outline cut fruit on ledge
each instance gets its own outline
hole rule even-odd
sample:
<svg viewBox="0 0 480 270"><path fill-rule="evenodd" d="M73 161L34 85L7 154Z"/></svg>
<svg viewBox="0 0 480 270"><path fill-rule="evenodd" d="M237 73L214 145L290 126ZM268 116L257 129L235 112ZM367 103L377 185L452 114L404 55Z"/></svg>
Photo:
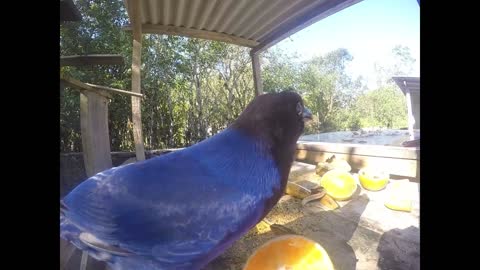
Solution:
<svg viewBox="0 0 480 270"><path fill-rule="evenodd" d="M281 269L298 270L335 270L329 256L323 247L318 243L305 237L297 235L283 235L275 238L267 242L258 248L249 258L243 270L277 270Z"/></svg>

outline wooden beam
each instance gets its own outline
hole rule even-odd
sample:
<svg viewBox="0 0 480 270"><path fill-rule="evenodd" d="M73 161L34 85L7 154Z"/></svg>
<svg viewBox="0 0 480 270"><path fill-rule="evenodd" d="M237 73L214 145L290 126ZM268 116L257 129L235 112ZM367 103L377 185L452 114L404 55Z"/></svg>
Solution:
<svg viewBox="0 0 480 270"><path fill-rule="evenodd" d="M88 177L92 176L97 173L103 171L112 167L111 153L110 145L108 123L108 98L94 91L82 91L80 95L80 118L83 154L86 173Z"/></svg>
<svg viewBox="0 0 480 270"><path fill-rule="evenodd" d="M99 65L124 65L124 58L120 55L96 54L92 55L83 55L61 56L60 59L60 66L78 66Z"/></svg>
<svg viewBox="0 0 480 270"><path fill-rule="evenodd" d="M132 63L132 92L141 93L141 60L142 38L141 9L141 4L140 0L129 1L129 8L131 11L131 17L133 40ZM138 97L132 96L132 109L133 131L136 155L137 161L145 160L145 153L143 141L142 130L141 105L141 99Z"/></svg>
<svg viewBox="0 0 480 270"><path fill-rule="evenodd" d="M373 156L390 158L407 159L412 159L416 160L420 159L420 149L411 148L407 148L399 146L368 145L341 143L317 142L299 141L297 144L297 150L304 150L322 152L331 152L347 154L353 154L367 156Z"/></svg>
<svg viewBox="0 0 480 270"><path fill-rule="evenodd" d="M296 160L313 164L320 162L324 162L334 154L337 158L344 158L352 167L352 169L357 170L370 166L381 166L389 170L389 174L408 177L419 179L420 175L420 149L416 148L411 148L391 146L369 145L360 145L340 143L312 142L298 141L296 152Z"/></svg>
<svg viewBox="0 0 480 270"><path fill-rule="evenodd" d="M330 152L319 152L303 150L296 150L295 159L297 161L313 164L317 164L320 162L326 162L327 159L333 155L337 157L348 161L351 166L353 171L357 171L363 168L372 167L380 167L385 169L392 175L401 176L418 179L420 178L420 160L399 159L371 156L365 156L353 154L342 154Z"/></svg>
<svg viewBox="0 0 480 270"><path fill-rule="evenodd" d="M223 33L216 32L204 30L200 30L192 28L189 28L174 26L156 25L148 24L142 24L142 32L145 33L157 34L174 35L189 37L211 40L219 41L252 48L260 44L257 41L243 38ZM127 31L131 31L131 26L126 26L123 28Z"/></svg>
<svg viewBox="0 0 480 270"><path fill-rule="evenodd" d="M133 96L137 96L138 97L143 98L143 94L141 94L129 91L114 88L103 86L88 83L84 83L78 80L66 76L62 76L61 78L61 82L63 82L70 86L75 87L73 88L78 89L90 91L95 91L99 92L103 95L105 95L105 91ZM107 97L111 97L111 96L107 94Z"/></svg>
<svg viewBox="0 0 480 270"><path fill-rule="evenodd" d="M259 53L254 53L250 53L252 60L252 66L254 83L255 91L255 95L258 96L262 94L263 94L263 84L261 74L261 66L260 62Z"/></svg>
<svg viewBox="0 0 480 270"><path fill-rule="evenodd" d="M98 89L95 89L95 88L80 81L65 75L61 75L60 80L65 83L65 85L72 87L73 89L78 90L83 93L83 90L94 92L107 98L111 98L111 95L102 90Z"/></svg>
<svg viewBox="0 0 480 270"><path fill-rule="evenodd" d="M130 96L134 96L142 98L144 97L143 94L138 93L124 90L114 88L103 86L88 83L84 83L89 86L90 86L95 89L105 90L108 91L116 93L130 95Z"/></svg>
<svg viewBox="0 0 480 270"><path fill-rule="evenodd" d="M267 49L286 38L318 21L344 9L350 6L362 1L363 0L331 0L329 1L323 1L322 4L308 11L307 13L292 20L283 25L268 35L262 40L261 40L259 45L258 45L252 49L253 53L258 53L263 51Z"/></svg>

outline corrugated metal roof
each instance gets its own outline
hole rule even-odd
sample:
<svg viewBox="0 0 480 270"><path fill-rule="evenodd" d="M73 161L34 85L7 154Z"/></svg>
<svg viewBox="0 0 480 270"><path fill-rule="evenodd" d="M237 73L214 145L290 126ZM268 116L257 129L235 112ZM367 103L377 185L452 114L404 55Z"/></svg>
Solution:
<svg viewBox="0 0 480 270"><path fill-rule="evenodd" d="M254 48L254 51L261 51L319 20L361 1L360 0L223 0L124 0L130 19L132 15L130 6L136 1L141 1L141 11L142 33L172 34L218 40Z"/></svg>
<svg viewBox="0 0 480 270"><path fill-rule="evenodd" d="M419 93L420 91L420 78L418 77L392 77L392 78L400 88L404 94L406 93L407 89L412 93Z"/></svg>

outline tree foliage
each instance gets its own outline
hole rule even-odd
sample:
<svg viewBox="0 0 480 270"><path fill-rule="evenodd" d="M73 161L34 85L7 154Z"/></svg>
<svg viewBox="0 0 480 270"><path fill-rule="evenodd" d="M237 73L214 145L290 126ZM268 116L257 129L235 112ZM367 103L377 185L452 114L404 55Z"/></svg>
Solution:
<svg viewBox="0 0 480 270"><path fill-rule="evenodd" d="M142 118L145 149L156 149L188 146L215 134L228 126L254 97L254 91L251 61L247 48L219 42L174 36L144 34L142 44L142 92L145 96L142 102ZM406 110L404 97L396 86L386 83L372 91L367 91L361 77L353 78L346 72L346 68L353 58L347 50L342 48L301 62L297 55L276 49L269 50L261 56L264 92L278 92L292 87L303 96L306 104L313 112L315 120L307 126L307 133L316 133L337 130L355 129L366 126L406 127ZM60 39L61 55L104 54L121 54L126 64L119 66L63 67L60 71L84 82L129 90L131 86L131 65L132 43L131 33L122 30L121 26L128 24L128 18L122 1L77 0L76 4L82 15L82 22L66 22L60 26ZM115 93L109 103L109 128L112 151L134 151L131 115L131 97ZM66 88L60 92L61 113L60 118L60 145L63 152L81 151L81 145L78 92ZM392 53L398 61L391 67L383 67L381 71L385 74L407 69L414 61L406 47L396 47Z"/></svg>

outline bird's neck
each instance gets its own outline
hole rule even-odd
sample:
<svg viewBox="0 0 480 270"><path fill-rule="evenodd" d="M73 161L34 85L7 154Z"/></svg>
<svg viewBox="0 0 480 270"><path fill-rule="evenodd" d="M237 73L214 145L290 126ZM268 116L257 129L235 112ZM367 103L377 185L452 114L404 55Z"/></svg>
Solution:
<svg viewBox="0 0 480 270"><path fill-rule="evenodd" d="M240 133L245 134L253 139L257 144L257 148L265 152L265 155L270 157L274 162L278 171L280 177L281 187L281 192L283 193L286 187L287 182L291 167L294 160L295 151L296 147L296 141L285 141L281 139L275 138L266 133L255 133L248 130L237 129Z"/></svg>

